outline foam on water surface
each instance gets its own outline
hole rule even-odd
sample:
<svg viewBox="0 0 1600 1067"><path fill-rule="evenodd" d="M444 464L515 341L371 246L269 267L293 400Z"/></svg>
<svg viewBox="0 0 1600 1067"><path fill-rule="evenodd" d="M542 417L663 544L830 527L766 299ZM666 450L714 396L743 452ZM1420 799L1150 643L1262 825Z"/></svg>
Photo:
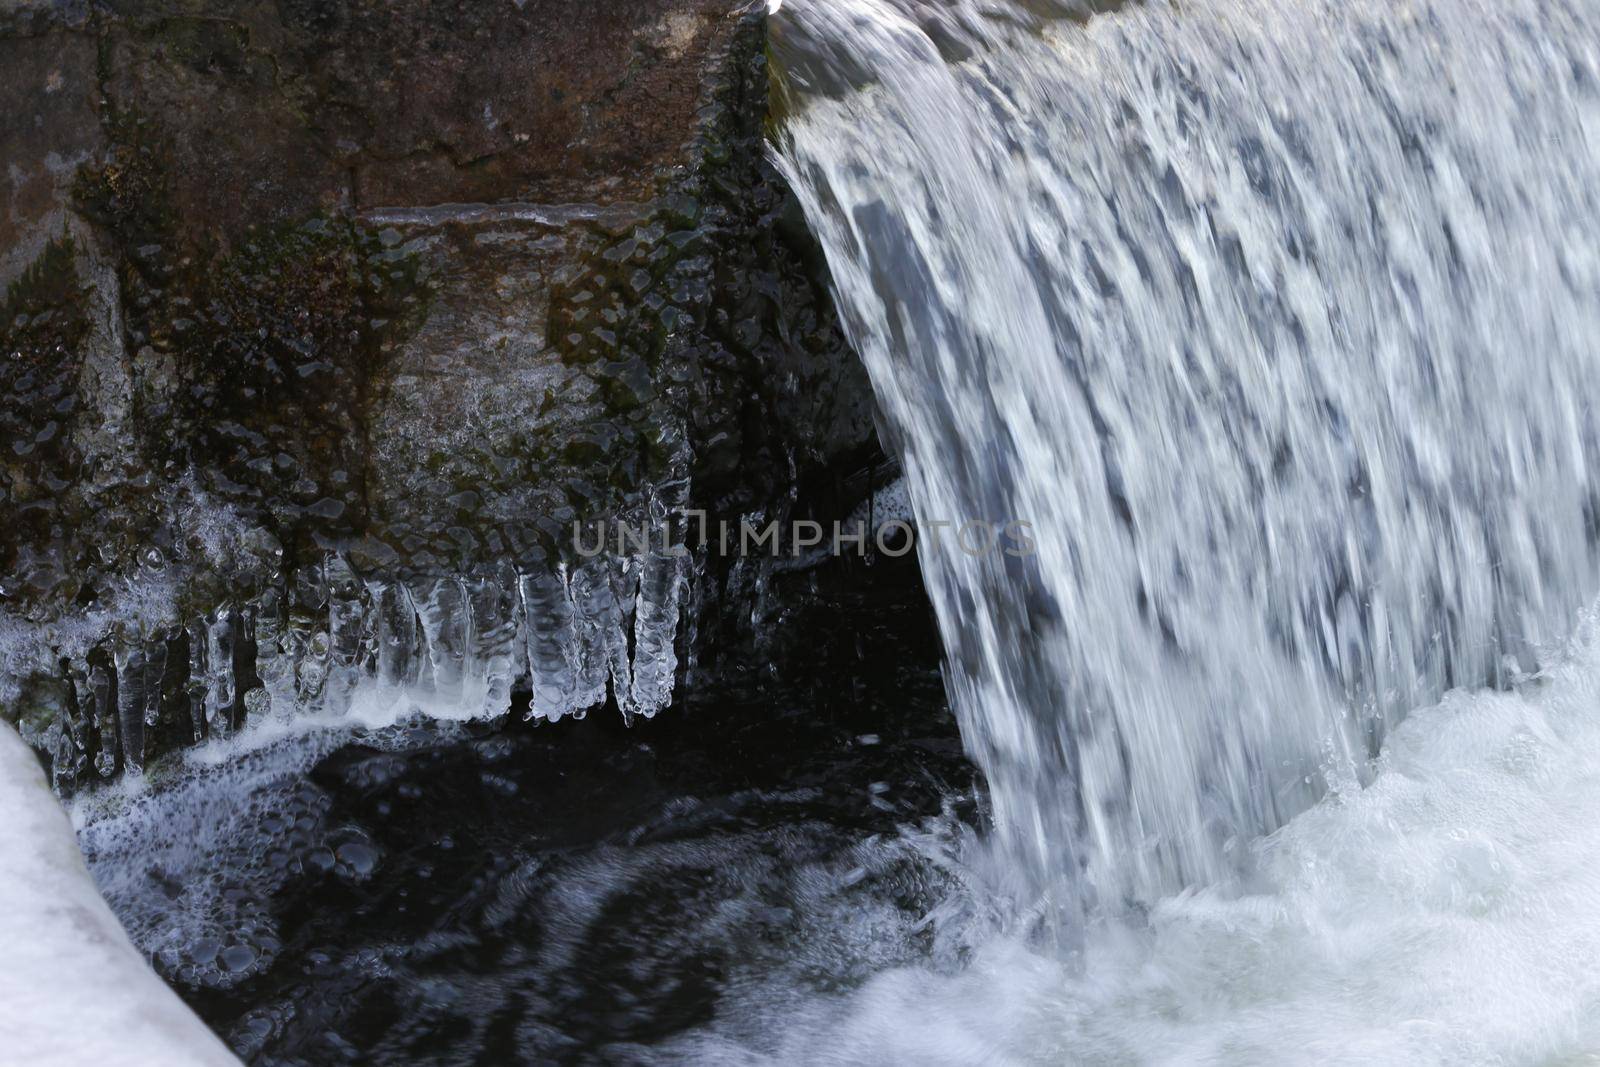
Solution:
<svg viewBox="0 0 1600 1067"><path fill-rule="evenodd" d="M456 702L442 701L434 688L397 689L371 677L356 682L340 712L308 710L192 747L154 783L147 776L129 776L73 801L70 812L95 880L139 949L160 964L163 973L189 987L231 987L271 968L282 945L275 895L293 878L306 871L323 872L353 883L372 877L382 859L363 831L329 821L330 798L308 775L323 757L353 742L380 749L411 744L414 728L431 744L451 738L459 724L484 716L477 695L483 680L469 675Z"/></svg>
<svg viewBox="0 0 1600 1067"><path fill-rule="evenodd" d="M1070 964L1011 938L980 938L969 964L956 971L906 967L881 974L847 998L778 1005L758 994L729 1004L720 1032L745 1032L748 1017L786 1018L776 1039L701 1036L674 1050L673 1058L727 1063L1024 1064L1095 1063L1202 1064L1374 1063L1383 1064L1578 1064L1600 1056L1600 813L1600 648L1591 629L1568 659L1508 691L1456 691L1405 721L1391 736L1372 784L1339 790L1256 846L1244 890L1201 889L1160 900L1143 923L1107 923L1090 930L1083 958Z"/></svg>
<svg viewBox="0 0 1600 1067"><path fill-rule="evenodd" d="M920 922L885 908L845 907L849 861L820 879L798 936L775 957L769 945L724 992L713 1025L637 1055L644 1061L714 1063L1046 1064L1076 1062L1261 1064L1327 1062L1418 1064L1583 1063L1600 1051L1600 862L1600 646L1591 627L1553 666L1507 690L1454 691L1392 732L1370 785L1345 784L1249 851L1241 884L1190 891L1157 901L1145 919L1109 921L1090 927L1081 957L1071 960L994 930L978 900L948 899ZM97 877L142 950L190 985L230 987L274 962L273 894L292 864L323 863L331 876L354 881L384 876L384 856L328 818L326 800L305 772L328 752L355 737L378 747L407 744L403 729L354 730L348 720L271 736L263 731L193 750L182 774L154 789L133 779L76 810ZM673 864L671 847L600 848L591 864L601 879ZM820 995L807 971L843 952L859 957L860 989ZM915 845L948 866L950 841L912 836L856 848L865 869ZM931 925L934 948L911 966L905 943ZM682 930L684 953L719 936L714 925ZM560 890L575 902L585 894L581 877ZM374 755L361 773L381 773L386 761ZM731 842L729 863L750 860Z"/></svg>

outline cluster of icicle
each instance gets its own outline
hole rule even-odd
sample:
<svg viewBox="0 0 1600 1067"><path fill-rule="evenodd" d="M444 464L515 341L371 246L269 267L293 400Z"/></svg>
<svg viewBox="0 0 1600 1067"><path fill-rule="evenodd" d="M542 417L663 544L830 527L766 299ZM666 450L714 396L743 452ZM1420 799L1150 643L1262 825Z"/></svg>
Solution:
<svg viewBox="0 0 1600 1067"><path fill-rule="evenodd" d="M165 751L265 722L422 714L445 719L493 718L510 711L514 692L531 694L527 717L549 721L582 714L613 696L624 717L652 716L671 703L678 660L675 643L691 560L670 550L659 529L643 550L624 557L608 554L524 569L503 562L460 574L407 579L361 575L339 554L286 573L263 592L147 638L108 640L79 662L64 662L67 703L44 741L60 785L142 769L148 759ZM665 528L671 501L658 491L650 500L651 522Z"/></svg>

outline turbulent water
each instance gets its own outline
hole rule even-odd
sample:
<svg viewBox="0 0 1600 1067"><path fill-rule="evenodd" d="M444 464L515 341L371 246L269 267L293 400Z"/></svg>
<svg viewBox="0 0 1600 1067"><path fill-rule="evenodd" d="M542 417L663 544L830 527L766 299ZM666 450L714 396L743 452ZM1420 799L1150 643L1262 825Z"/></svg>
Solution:
<svg viewBox="0 0 1600 1067"><path fill-rule="evenodd" d="M997 836L1019 893L1071 914L1113 912L1240 876L1251 842L1335 787L1358 780L1399 716L1455 685L1503 685L1530 668L1596 591L1596 397L1600 380L1600 8L1579 1L1228 0L1135 3L1085 20L1039 21L1018 6L909 0L785 0L773 30L789 100L778 154L827 253L840 306L900 446L920 521L1030 520L1040 551L1024 560L919 542L950 665L948 682L967 744L990 784Z"/></svg>
<svg viewBox="0 0 1600 1067"><path fill-rule="evenodd" d="M1391 735L1375 779L1367 788L1330 796L1266 841L1244 893L1205 889L1168 897L1138 929L1112 923L1091 928L1079 969L1012 937L984 940L966 967L952 975L924 966L888 970L849 998L795 1002L771 988L728 1006L721 1029L685 1041L679 1063L851 1065L1089 1064L1262 1065L1341 1063L1415 1065L1587 1064L1600 1052L1600 838L1600 646L1590 632L1569 656L1512 692L1455 692L1435 706L1414 713Z"/></svg>

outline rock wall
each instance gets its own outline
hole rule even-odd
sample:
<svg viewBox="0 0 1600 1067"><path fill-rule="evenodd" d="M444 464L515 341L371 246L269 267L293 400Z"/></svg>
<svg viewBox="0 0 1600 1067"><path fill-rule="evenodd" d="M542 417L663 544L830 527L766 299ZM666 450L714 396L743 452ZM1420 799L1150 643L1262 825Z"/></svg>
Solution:
<svg viewBox="0 0 1600 1067"><path fill-rule="evenodd" d="M671 695L693 574L687 562L645 550L574 560L570 532L575 520L654 517L690 504L727 517L778 510L876 455L869 386L838 331L789 195L764 158L767 87L762 14L722 0L428 2L192 2L0 3L0 189L0 434L0 708L52 761L60 788L146 765L174 746L297 705L338 706L361 676L502 712L513 689L534 693L534 713L558 717L608 697L628 713L654 713Z"/></svg>

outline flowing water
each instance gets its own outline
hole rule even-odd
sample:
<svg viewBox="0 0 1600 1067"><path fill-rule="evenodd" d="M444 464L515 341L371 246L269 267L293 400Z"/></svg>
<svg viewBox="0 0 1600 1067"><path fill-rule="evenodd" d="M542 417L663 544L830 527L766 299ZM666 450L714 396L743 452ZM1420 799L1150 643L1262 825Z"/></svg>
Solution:
<svg viewBox="0 0 1600 1067"><path fill-rule="evenodd" d="M1257 850L1257 868L1243 893L1211 888L1177 894L1155 905L1145 923L1092 925L1077 967L1014 936L982 938L964 967L949 972L924 964L887 970L849 997L796 999L775 985L726 1006L717 1027L677 1045L674 1061L699 1064L929 1065L1210 1064L1220 1067L1341 1064L1456 1067L1519 1064L1575 1067L1600 1057L1600 839L1600 645L1593 631L1562 661L1512 692L1457 691L1435 706L1414 712L1389 738L1381 769L1369 787L1330 798L1292 821Z"/></svg>
<svg viewBox="0 0 1600 1067"><path fill-rule="evenodd" d="M967 746L987 777L1009 890L1053 919L1136 911L1184 888L1228 883L1249 867L1250 844L1334 788L1354 788L1400 716L1454 686L1504 685L1533 667L1596 592L1596 397L1600 364L1600 8L1580 0L1207 0L1137 3L1085 19L1040 20L1029 12L1066 6L908 0L786 0L775 14L775 55L788 93L778 155L826 252L841 309L893 430L920 523L1028 520L1037 555L969 554L951 536L919 548L950 664L948 684Z"/></svg>
<svg viewBox="0 0 1600 1067"><path fill-rule="evenodd" d="M254 1062L937 1063L1594 1063L1600 1042L1600 633L1586 610L1599 589L1596 392L1600 377L1600 7L1580 0L1201 0L1143 3L1073 19L1069 0L783 0L771 24L783 105L776 152L823 246L850 335L865 359L903 465L962 740L986 778L991 832L978 836L927 648L908 638L922 605L848 615L832 593L788 631L814 678L792 693L750 672L755 695L717 710L644 722L622 742L592 720L542 740L470 725L266 732L227 758L197 749L165 791L129 787L77 812L92 871L136 941L211 1023ZM654 708L672 663L643 671L613 654L627 612L570 581L517 589L529 618L536 711L624 680ZM953 531L970 520L1031 523L1035 554L969 553ZM485 713L466 685L449 720Z"/></svg>

